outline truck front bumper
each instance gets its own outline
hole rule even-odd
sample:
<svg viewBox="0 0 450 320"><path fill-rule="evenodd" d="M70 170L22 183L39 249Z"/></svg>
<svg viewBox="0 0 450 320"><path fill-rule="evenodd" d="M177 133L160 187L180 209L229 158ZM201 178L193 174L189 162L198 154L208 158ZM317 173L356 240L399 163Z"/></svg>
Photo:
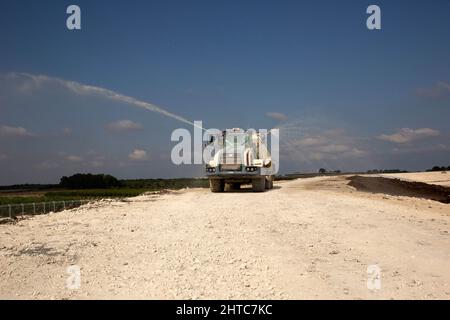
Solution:
<svg viewBox="0 0 450 320"><path fill-rule="evenodd" d="M246 177L248 178L254 176L259 176L261 173L261 167L239 165L240 167L236 169L225 169L220 165L215 167L211 167L207 166L205 170L206 172L206 176L211 178L218 177L216 178L229 177Z"/></svg>

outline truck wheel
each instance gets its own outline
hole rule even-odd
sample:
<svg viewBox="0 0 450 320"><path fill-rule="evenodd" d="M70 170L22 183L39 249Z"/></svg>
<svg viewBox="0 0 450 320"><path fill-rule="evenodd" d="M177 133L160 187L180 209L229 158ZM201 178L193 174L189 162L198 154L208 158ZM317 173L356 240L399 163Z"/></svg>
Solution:
<svg viewBox="0 0 450 320"><path fill-rule="evenodd" d="M213 193L219 192L223 192L224 190L225 184L224 180L220 179L211 179L209 180L210 184L210 188L211 192L215 192Z"/></svg>
<svg viewBox="0 0 450 320"><path fill-rule="evenodd" d="M253 178L252 181L252 190L255 192L263 192L265 189L265 177L259 177L257 178Z"/></svg>
<svg viewBox="0 0 450 320"><path fill-rule="evenodd" d="M267 177L265 181L265 188L268 189L273 189L273 177L269 176L271 177Z"/></svg>

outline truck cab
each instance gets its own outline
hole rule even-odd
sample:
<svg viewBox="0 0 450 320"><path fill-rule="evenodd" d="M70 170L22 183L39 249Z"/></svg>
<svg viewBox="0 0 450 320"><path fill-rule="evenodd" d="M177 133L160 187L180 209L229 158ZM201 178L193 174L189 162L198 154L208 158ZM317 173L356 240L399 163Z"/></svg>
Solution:
<svg viewBox="0 0 450 320"><path fill-rule="evenodd" d="M273 187L274 166L267 145L267 133L253 130L246 130L236 128L224 130L221 134L212 135L206 146L210 146L214 145L214 153L211 159L206 164L205 171L210 183L210 188L212 192L223 192L228 184L229 189L239 190L242 184L251 184L254 192L262 192Z"/></svg>

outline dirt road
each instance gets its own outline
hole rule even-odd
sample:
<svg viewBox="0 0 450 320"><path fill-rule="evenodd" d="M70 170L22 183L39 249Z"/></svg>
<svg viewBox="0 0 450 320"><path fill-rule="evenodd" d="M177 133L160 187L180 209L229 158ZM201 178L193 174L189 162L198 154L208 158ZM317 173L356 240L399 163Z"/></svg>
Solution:
<svg viewBox="0 0 450 320"><path fill-rule="evenodd" d="M253 193L244 191L215 194L203 189L194 189L158 195L147 195L122 201L104 201L68 211L38 216L12 224L0 225L0 298L67 299L117 298L160 299L231 299L271 298L278 299L315 299L319 298L378 299L423 299L450 298L450 205L430 200L360 192L349 186L345 177L321 177L277 183L275 189L264 193ZM80 266L81 284L79 289L66 289L67 268L72 265ZM369 291L367 269L371 264L380 268L381 289Z"/></svg>

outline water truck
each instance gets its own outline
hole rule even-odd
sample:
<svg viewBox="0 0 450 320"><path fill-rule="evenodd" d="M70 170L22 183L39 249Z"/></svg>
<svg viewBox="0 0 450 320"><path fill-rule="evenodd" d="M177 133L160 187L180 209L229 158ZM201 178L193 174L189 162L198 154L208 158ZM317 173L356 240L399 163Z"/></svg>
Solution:
<svg viewBox="0 0 450 320"><path fill-rule="evenodd" d="M244 184L251 184L253 192L262 192L268 189L272 189L275 171L275 165L271 157L268 147L267 139L268 135L267 131L244 130L237 128L224 130L221 134L211 135L205 146L214 145L213 153L209 161L207 161L205 170L210 184L210 188L212 192L224 192L226 185L228 189L237 190Z"/></svg>

